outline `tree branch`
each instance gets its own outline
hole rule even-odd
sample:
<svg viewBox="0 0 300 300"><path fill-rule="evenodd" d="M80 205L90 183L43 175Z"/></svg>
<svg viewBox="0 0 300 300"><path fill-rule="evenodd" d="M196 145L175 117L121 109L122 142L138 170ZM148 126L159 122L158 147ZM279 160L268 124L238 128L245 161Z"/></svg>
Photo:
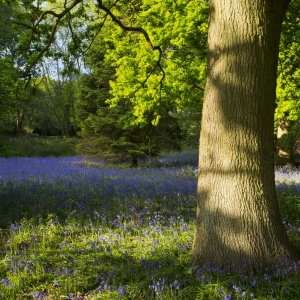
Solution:
<svg viewBox="0 0 300 300"><path fill-rule="evenodd" d="M77 5L83 1L81 0L74 0L69 6L65 8L66 9L59 14L58 14L50 10L45 11L41 13L38 19L35 23L34 26L30 27L28 25L25 27L29 27L32 31L32 34L37 29L40 24L44 19L47 15L51 15L55 17L57 19L56 20L53 25L52 28L50 35L48 38L46 45L44 47L25 69L22 76L24 78L29 76L31 70L35 65L42 57L45 53L50 47L54 39L55 34L59 23L62 18L67 14ZM32 36L31 34L31 36L28 47L29 47L32 41ZM15 51L19 50L21 49L15 49L17 50Z"/></svg>
<svg viewBox="0 0 300 300"><path fill-rule="evenodd" d="M142 34L146 40L148 44L148 45L152 51L156 50L159 51L159 57L155 65L148 76L146 78L142 84L143 87L157 66L159 68L162 74L162 77L160 81L160 89L161 91L163 85L163 81L165 77L165 73L160 63L161 62L162 54L162 50L160 46L153 46L153 45L149 36L147 32L141 27L137 27L127 26L125 25L112 13L111 8L107 8L107 7L103 5L103 1L101 0L97 0L100 9L106 12L117 25L125 31L138 32ZM117 0L114 5L119 1Z"/></svg>
<svg viewBox="0 0 300 300"><path fill-rule="evenodd" d="M158 50L157 47L159 48L159 46L153 47L152 43L148 34L142 27L133 27L124 25L121 21L117 19L117 18L111 11L111 10L103 5L103 1L101 0L97 0L98 4L100 9L106 12L116 24L118 24L123 30L127 31L138 32L144 35L145 38L149 46L152 50ZM118 1L119 0L115 1L118 2Z"/></svg>

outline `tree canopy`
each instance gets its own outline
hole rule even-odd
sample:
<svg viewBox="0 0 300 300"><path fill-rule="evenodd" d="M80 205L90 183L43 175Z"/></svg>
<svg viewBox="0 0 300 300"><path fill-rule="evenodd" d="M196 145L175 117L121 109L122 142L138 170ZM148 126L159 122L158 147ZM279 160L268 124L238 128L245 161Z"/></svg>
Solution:
<svg viewBox="0 0 300 300"><path fill-rule="evenodd" d="M96 3L89 1L56 2L46 1L16 1L17 12L13 20L14 27L21 31L15 51L16 55L26 59L22 68L18 68L20 82L31 87L33 77L41 78L45 76L44 84L40 85L41 95L48 91L48 99L52 98L51 110L54 117L51 122L55 128L55 118L61 123L68 124L66 117L63 123L56 112L62 108L56 89L56 101L46 87L55 82L59 87L64 84L66 75L82 73L82 82L87 82L87 77L96 72L98 77L107 77L106 69L97 65L103 63L113 71L113 76L106 78L107 92L101 91L102 104L110 114L115 114L118 109L119 128L121 135L137 130L141 132L150 126L151 135L157 140L155 150L149 152L149 138L146 146L134 146L134 148L143 147L135 153L157 153L165 149L179 149L178 140L185 141L187 146L197 146L199 135L199 123L201 118L202 100L205 82L207 18L207 2L187 1L149 1L100 1ZM91 128L87 128L87 119L83 125L80 110L75 114L79 119L69 120L69 123L82 124L81 135L88 139L103 138ZM163 127L175 131L171 136L176 136L176 145L165 141ZM80 94L73 97L79 102L75 107L79 108L84 99ZM91 93L86 85L84 97ZM32 128L38 132L48 132L48 129L43 130ZM89 102L97 103L97 99L89 98ZM33 123L26 119L30 128ZM97 61L97 57L102 57L101 62ZM110 149L111 153L121 152ZM63 135L67 135L61 126Z"/></svg>

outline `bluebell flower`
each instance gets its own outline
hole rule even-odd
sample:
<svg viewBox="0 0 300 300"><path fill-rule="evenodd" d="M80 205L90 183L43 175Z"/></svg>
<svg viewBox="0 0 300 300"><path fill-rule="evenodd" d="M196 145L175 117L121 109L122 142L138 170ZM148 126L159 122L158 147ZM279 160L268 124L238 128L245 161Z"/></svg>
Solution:
<svg viewBox="0 0 300 300"><path fill-rule="evenodd" d="M257 278L254 278L250 283L252 287L255 287L257 282Z"/></svg>
<svg viewBox="0 0 300 300"><path fill-rule="evenodd" d="M49 298L43 293L38 292L36 293L32 293L33 298L36 299L41 299L46 300Z"/></svg>
<svg viewBox="0 0 300 300"><path fill-rule="evenodd" d="M59 283L58 283L57 279L54 279L54 281L52 285L52 287L56 288L59 287Z"/></svg>
<svg viewBox="0 0 300 300"><path fill-rule="evenodd" d="M118 289L118 293L120 298L124 296L126 292L126 286L120 286Z"/></svg>
<svg viewBox="0 0 300 300"><path fill-rule="evenodd" d="M9 279L5 278L4 277L1 281L0 279L0 284L3 284L8 287L11 287L12 285Z"/></svg>
<svg viewBox="0 0 300 300"><path fill-rule="evenodd" d="M268 281L272 278L271 275L269 275L265 273L264 275L264 279Z"/></svg>
<svg viewBox="0 0 300 300"><path fill-rule="evenodd" d="M156 281L154 278L153 281L152 285L148 286L150 287L150 289L154 290L157 295L160 295L162 293L166 286L166 282L167 282L166 278L161 279L160 277L160 279Z"/></svg>
<svg viewBox="0 0 300 300"><path fill-rule="evenodd" d="M190 229L189 228L187 223L185 222L181 225L180 230L183 231Z"/></svg>

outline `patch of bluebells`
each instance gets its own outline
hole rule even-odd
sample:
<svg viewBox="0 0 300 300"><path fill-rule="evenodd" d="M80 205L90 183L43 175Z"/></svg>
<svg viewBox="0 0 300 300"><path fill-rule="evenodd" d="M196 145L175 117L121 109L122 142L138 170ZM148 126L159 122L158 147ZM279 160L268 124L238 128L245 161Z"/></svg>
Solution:
<svg viewBox="0 0 300 300"><path fill-rule="evenodd" d="M277 192L281 195L287 193L291 194L289 193L292 191L296 193L296 194L300 194L300 170L297 168L293 168L289 166L284 166L282 167L277 167L275 171L275 180Z"/></svg>
<svg viewBox="0 0 300 300"><path fill-rule="evenodd" d="M172 297L178 296L180 293L182 288L186 283L186 279L181 278L181 282L177 275L175 278L168 278L164 277L162 278L156 279L154 275L152 275L151 279L151 283L149 287L155 294L156 299L164 299L165 291L170 291Z"/></svg>
<svg viewBox="0 0 300 300"><path fill-rule="evenodd" d="M300 228L295 226L290 223L289 223L287 218L284 218L283 220L283 224L288 234L292 235L296 233L297 233L297 234L300 239Z"/></svg>
<svg viewBox="0 0 300 300"><path fill-rule="evenodd" d="M165 290L167 281L166 278L159 278L157 281L154 277L153 279L153 283L148 287L155 292L156 296L156 298L161 299L162 299L163 295L163 291Z"/></svg>
<svg viewBox="0 0 300 300"><path fill-rule="evenodd" d="M174 206L174 211L179 206L186 205L191 215L195 215L192 209L194 202L189 200L196 197L197 171L195 164L198 154L194 150L190 153L186 152L168 155L160 159L163 166L150 168L90 168L84 162L84 157L34 158L0 158L0 204L2 208L3 216L0 212L0 219L5 220L10 223L21 218L24 213L30 216L68 211L76 211L82 214L93 214L95 201L101 207L108 207L111 202L122 200L127 207L126 198L133 210L145 209L146 199L153 201L159 197L163 208L167 204ZM279 168L275 172L277 193L284 194L293 189L296 194L300 196L300 173L297 169ZM186 162L195 162L188 167L166 167L168 163L172 164L177 161ZM11 207L19 208L13 211ZM135 204L140 201L141 206ZM171 200L178 199L177 203Z"/></svg>
<svg viewBox="0 0 300 300"><path fill-rule="evenodd" d="M39 299L48 300L48 298L46 294L38 292L36 292L32 293L33 300L34 299Z"/></svg>
<svg viewBox="0 0 300 300"><path fill-rule="evenodd" d="M44 215L48 213L54 213L68 211L79 211L83 214L93 214L95 203L105 211L112 202L119 202L123 199L123 205L129 206L127 202L131 202L131 206L139 209L137 201L141 203L140 209L144 208L144 199L152 201L163 198L167 202L175 198L181 206L184 200L189 209L195 205L189 197L195 197L197 181L195 176L185 176L183 167L166 167L126 169L122 168L93 168L85 166L83 157L60 157L58 158L0 158L0 198L3 215L0 215L0 219L5 220L9 223L19 220L24 212L31 217L37 215ZM19 208L13 211L11 207Z"/></svg>
<svg viewBox="0 0 300 300"><path fill-rule="evenodd" d="M162 164L167 165L173 165L171 166L178 165L184 165L197 166L198 164L198 159L199 153L198 149L189 149L179 153L177 153L169 154L163 157L159 160Z"/></svg>
<svg viewBox="0 0 300 300"><path fill-rule="evenodd" d="M279 264L269 268L265 267L261 262L261 266L264 271L261 276L250 271L250 274L246 268L251 263L245 260L244 265L245 269L240 269L237 271L234 265L230 267L221 268L217 267L210 263L206 263L202 268L196 268L195 273L196 278L203 286L211 284L214 284L216 278L226 278L227 284L223 287L219 287L217 291L219 298L217 299L238 299L240 298L255 299L255 295L261 287L268 287L271 293L277 289L281 289L282 281L288 283L289 287L285 291L286 295L291 291L295 291L299 297L299 277L296 281L295 275L297 278L300 271L300 261L291 263L290 260L286 259ZM292 299L299 299L294 294ZM231 271L235 271L236 275L234 277Z"/></svg>
<svg viewBox="0 0 300 300"><path fill-rule="evenodd" d="M97 278L95 283L99 286L95 290L101 294L104 293L108 291L116 291L118 294L118 299L122 299L126 292L126 286L122 285L122 286L111 285L110 283L110 279L113 274L114 276L114 272L110 273L109 272L101 275L98 274Z"/></svg>
<svg viewBox="0 0 300 300"><path fill-rule="evenodd" d="M84 210L85 199L93 199L100 190L102 197L96 199L104 209L92 210L90 225L85 225L84 232L90 232L97 237L87 243L88 247L76 251L83 254L91 252L96 256L90 265L101 266L103 262L102 258L97 258L96 254L104 252L113 260L112 250L119 245L120 241L131 234L137 239L141 238L137 232L142 232L141 237L151 237L149 244L155 254L159 254L162 259L152 258L143 258L135 262L132 258L133 250L123 251L127 269L133 278L141 277L146 283L146 288L154 293L157 299L164 299L165 293L171 293L175 298L192 282L202 286L215 285L216 278L229 278L224 286L217 291L219 299L255 298L255 294L262 284L276 288L285 279L300 271L300 262L290 265L287 261L283 263L265 271L260 278L253 273L248 274L242 269L238 271L238 275L234 277L230 274L231 267L220 269L208 263L194 271L193 277L189 274L172 272L176 264L173 256L172 261L166 258L159 239L165 235L168 228L177 228L170 233L174 239L186 232L191 232L186 216L171 214L180 208L189 211L188 220L194 219L193 202L190 198L176 191L178 185L185 185L181 178L189 178L195 182L195 178L186 176L185 170L181 168L167 168L129 169L105 169L87 168L80 157L75 158L35 159L31 163L26 160L15 159L20 163L20 174L11 169L11 177L3 175L2 170L10 171L8 167L0 168L0 180L5 187L13 187L12 191L19 188L19 194L27 192L33 187L37 189L35 193L43 191L43 201L47 196L49 191L59 199L64 199L58 197L59 185L66 188L62 194L62 198L68 196L66 203L78 203L78 209ZM96 288L93 292L101 294L108 292L117 293L120 299L126 295L127 289L125 285L118 285L115 272L118 268L116 263L112 272L103 272L96 277L95 284ZM29 272L35 267L34 263L24 258L23 254L28 250L28 246L22 244L16 257L7 257L7 270L13 274L24 271ZM57 233L63 240L57 247L60 253L67 252L72 245L69 238L76 229L68 224L68 219L72 219L73 215L69 215L62 229ZM71 263L67 266L56 267L52 274L58 277L76 276L75 258L64 260ZM190 248L190 244L180 241L173 242L179 253L186 253ZM153 189L161 196L157 202L154 196L140 200L148 189ZM12 235L22 231L22 224L17 222L10 225L9 230ZM12 288L12 284L6 277L0 280L0 287ZM299 230L284 220L284 224L288 231L295 233ZM35 299L47 299L46 294L33 292L31 296ZM121 197L127 213L123 215L117 207ZM70 293L67 297L73 300L84 299L82 295ZM54 216L49 222L52 227L59 226L59 221ZM64 209L63 203L57 201L57 209ZM35 169L30 169L34 161L39 161ZM115 209L114 216L109 216L110 209ZM296 290L291 280L289 288ZM277 177L277 189L280 184L279 179L281 175ZM251 262L244 260L245 268ZM170 182L164 179L170 175ZM103 226L109 227L103 232ZM0 158L0 164L5 162ZM167 211L173 212L167 216ZM30 195L34 195L34 188ZM34 197L33 202L39 200ZM114 205L108 207L109 202ZM96 227L94 221L99 225Z"/></svg>
<svg viewBox="0 0 300 300"><path fill-rule="evenodd" d="M90 215L94 213L95 203L105 211L111 211L111 207L116 207L117 202L119 207L121 199L124 206L130 207L138 213L147 213L147 201L152 205L158 198L162 209L168 205L173 205L174 211L179 207L185 210L191 217L195 215L194 210L195 203L192 199L196 197L196 189L197 185L195 159L197 152L193 153L172 154L161 159L162 165L161 167L127 169L123 168L94 168L86 166L84 157L34 158L0 158L0 199L2 210L0 217L1 222L12 223L21 218L24 213L31 217L37 215L71 211ZM278 194L290 193L291 188L295 193L300 195L300 171L280 168L276 170L276 186ZM189 159L194 160L193 167L181 167L165 167L170 162L179 161L187 163ZM13 211L13 207L19 208Z"/></svg>
<svg viewBox="0 0 300 300"><path fill-rule="evenodd" d="M6 279L8 278L4 278L0 280L0 284L2 284L7 287L12 287L12 285L10 281L11 280Z"/></svg>
<svg viewBox="0 0 300 300"><path fill-rule="evenodd" d="M79 294L75 295L72 293L70 293L67 297L68 300L84 300L84 296L83 296Z"/></svg>

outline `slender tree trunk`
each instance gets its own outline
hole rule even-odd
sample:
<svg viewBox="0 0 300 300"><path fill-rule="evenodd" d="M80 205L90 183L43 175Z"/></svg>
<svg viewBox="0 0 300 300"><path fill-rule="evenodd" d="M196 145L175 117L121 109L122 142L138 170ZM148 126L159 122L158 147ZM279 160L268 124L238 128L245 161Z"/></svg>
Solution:
<svg viewBox="0 0 300 300"><path fill-rule="evenodd" d="M289 132L291 127L291 121L287 120L288 119L284 119L279 121L277 136L276 155L276 162L275 160L276 165L288 165L286 164L294 165L294 148L295 144L294 139Z"/></svg>
<svg viewBox="0 0 300 300"><path fill-rule="evenodd" d="M208 67L200 141L198 192L196 226L192 254L192 264L200 266L208 261L220 267L233 265L243 266L243 259L251 260L250 269L260 269L260 260L267 265L272 265L286 258L298 259L298 256L293 246L289 243L279 212L275 189L274 170L274 138L273 133L276 90L276 80L278 53L281 24L288 4L288 0L210 0L210 9L208 43Z"/></svg>
<svg viewBox="0 0 300 300"><path fill-rule="evenodd" d="M63 126L62 130L63 136L67 137L68 139L69 135L69 117L70 105L65 105L63 108Z"/></svg>
<svg viewBox="0 0 300 300"><path fill-rule="evenodd" d="M131 165L130 166L131 168L139 166L138 165L138 158L136 154L132 154L130 155L131 157Z"/></svg>

